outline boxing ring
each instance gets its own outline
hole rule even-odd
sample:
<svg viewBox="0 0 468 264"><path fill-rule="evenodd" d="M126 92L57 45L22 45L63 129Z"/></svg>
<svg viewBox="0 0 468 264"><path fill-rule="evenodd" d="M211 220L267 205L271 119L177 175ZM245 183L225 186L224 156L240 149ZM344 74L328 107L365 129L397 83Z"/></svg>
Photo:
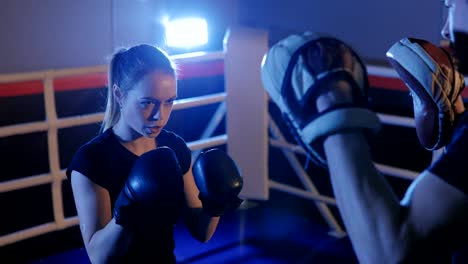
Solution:
<svg viewBox="0 0 468 264"><path fill-rule="evenodd" d="M199 139L187 142L195 157L203 149L226 145L228 152L238 164L243 175L245 186L241 194L244 199L268 201L271 189L312 201L329 227L329 234L336 237L343 237L347 234L330 210L330 206L336 206L336 200L331 196L324 195L314 182L314 175L309 175L298 157L304 154L303 150L293 142L287 140L278 125L269 114L268 103L269 99L262 86L260 78L260 69L261 61L269 46L269 32L256 29L238 27L230 29L225 38L223 51L199 54L186 54L173 57L180 66L182 78L191 78L190 74L184 75L184 71L200 74L217 74L224 75L224 92L175 100L174 111L216 104L216 110L207 123ZM5 139L9 137L39 132L47 132L47 143L49 172L0 182L0 194L50 184L53 212L53 221L30 227L0 236L0 247L45 234L78 225L78 216L65 217L63 203L62 183L66 180L65 171L66 164L60 164L60 157L58 131L62 129L100 123L103 117L103 112L65 117L57 117L55 93L61 89L78 89L72 87L70 79L78 78L105 85L106 66L52 70L36 72L0 75L0 92L7 97L10 89L21 89L21 83L32 82L39 82L44 97L45 119L41 121L13 124L0 127L0 138ZM275 148L280 150L296 174L287 177L297 177L302 184L301 188L270 179L268 166L269 148ZM388 81L405 90L404 84L398 81L397 75L392 69L368 65L371 86ZM383 174L408 180L414 180L420 172L384 164L376 163L377 167ZM377 113L383 124L401 127L415 128L414 120L409 117ZM226 133L221 135L212 135L225 117ZM438 151L432 154L432 161L442 152ZM201 69L195 70L202 63Z"/></svg>

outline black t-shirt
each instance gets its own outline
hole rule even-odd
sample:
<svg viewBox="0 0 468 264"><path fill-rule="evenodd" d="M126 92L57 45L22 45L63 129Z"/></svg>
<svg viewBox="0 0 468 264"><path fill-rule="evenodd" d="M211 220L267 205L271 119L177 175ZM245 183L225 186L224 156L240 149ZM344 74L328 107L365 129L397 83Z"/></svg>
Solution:
<svg viewBox="0 0 468 264"><path fill-rule="evenodd" d="M460 118L454 132L451 142L446 146L444 154L433 164L427 169L432 173L436 175L451 185L468 195L468 112L465 112Z"/></svg>
<svg viewBox="0 0 468 264"><path fill-rule="evenodd" d="M110 196L112 208L129 174L134 162L138 157L121 145L112 129L109 129L104 132L79 148L68 167L66 173L70 181L72 171L74 170L86 176L93 182L107 190ZM146 234L136 234L124 262L138 263L138 260L145 260L145 263L175 263L173 231L173 226L161 228L158 232L149 236ZM158 147L166 146L174 150L184 174L189 170L191 162L191 152L183 139L174 133L163 129L156 139Z"/></svg>
<svg viewBox="0 0 468 264"><path fill-rule="evenodd" d="M454 132L451 142L446 146L444 154L433 164L427 169L432 173L436 175L449 184L463 192L468 196L468 112L465 112L460 118ZM454 253L452 257L452 263L467 263L468 257L467 251L468 245L464 245L461 249Z"/></svg>

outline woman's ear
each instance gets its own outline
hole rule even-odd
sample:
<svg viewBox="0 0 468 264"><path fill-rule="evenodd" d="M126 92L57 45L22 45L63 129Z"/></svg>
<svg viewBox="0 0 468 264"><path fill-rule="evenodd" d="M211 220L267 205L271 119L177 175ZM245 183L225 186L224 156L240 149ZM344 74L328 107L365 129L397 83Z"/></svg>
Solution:
<svg viewBox="0 0 468 264"><path fill-rule="evenodd" d="M123 100L123 94L120 88L120 87L115 84L114 84L112 88L113 89L113 93L115 100L119 106L119 108L122 108Z"/></svg>

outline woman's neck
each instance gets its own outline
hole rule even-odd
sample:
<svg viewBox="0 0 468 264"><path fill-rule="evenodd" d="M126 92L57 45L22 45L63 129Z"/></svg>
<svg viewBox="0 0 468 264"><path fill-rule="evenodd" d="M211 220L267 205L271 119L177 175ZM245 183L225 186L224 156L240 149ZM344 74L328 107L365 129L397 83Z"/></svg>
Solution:
<svg viewBox="0 0 468 264"><path fill-rule="evenodd" d="M156 148L156 143L155 139L145 137L131 129L125 126L118 122L112 129L117 138L122 145L130 151L136 155L139 156L148 151L152 150Z"/></svg>

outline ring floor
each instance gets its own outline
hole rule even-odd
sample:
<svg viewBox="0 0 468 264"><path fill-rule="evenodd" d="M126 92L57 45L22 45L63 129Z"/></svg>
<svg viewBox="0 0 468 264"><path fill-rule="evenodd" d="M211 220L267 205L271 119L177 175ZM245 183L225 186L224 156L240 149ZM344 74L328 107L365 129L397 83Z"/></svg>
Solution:
<svg viewBox="0 0 468 264"><path fill-rule="evenodd" d="M248 206L235 212L229 213L222 217L215 235L208 243L200 243L192 238L183 224L177 225L175 232L176 247L175 252L178 263L191 263L195 264L214 263L232 264L237 263L278 263L358 263L348 237L338 238L330 235L328 226L318 219L307 214L296 213L295 211L273 205L269 202L247 202ZM52 264L67 263L74 264L89 263L84 248L79 248L60 253L29 263L36 264Z"/></svg>

